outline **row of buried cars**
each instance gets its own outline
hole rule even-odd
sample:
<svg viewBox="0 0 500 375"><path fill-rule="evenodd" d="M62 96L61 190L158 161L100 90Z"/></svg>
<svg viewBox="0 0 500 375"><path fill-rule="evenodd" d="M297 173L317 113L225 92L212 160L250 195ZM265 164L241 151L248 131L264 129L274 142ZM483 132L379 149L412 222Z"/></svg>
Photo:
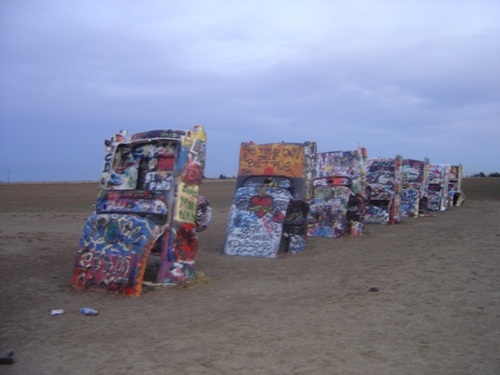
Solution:
<svg viewBox="0 0 500 375"><path fill-rule="evenodd" d="M362 235L366 224L385 224L398 223L404 218L416 217L462 204L465 198L461 189L462 165L432 164L428 159L420 160L404 159L400 155L393 158L369 158L364 147L348 151L318 152L316 142L308 141L303 143L278 143L258 144L247 142L241 144L236 188L230 209L222 254L274 258L281 254L292 254L306 250L308 236L337 237ZM106 155L99 185L95 212L86 221L79 244L71 283L74 288L96 290L129 295L140 295L144 281L165 285L185 283L194 277L198 242L197 233L206 229L211 221L212 209L208 200L198 193L204 175L207 137L202 125L188 130L155 130L129 135L127 131L121 131L105 141Z"/></svg>

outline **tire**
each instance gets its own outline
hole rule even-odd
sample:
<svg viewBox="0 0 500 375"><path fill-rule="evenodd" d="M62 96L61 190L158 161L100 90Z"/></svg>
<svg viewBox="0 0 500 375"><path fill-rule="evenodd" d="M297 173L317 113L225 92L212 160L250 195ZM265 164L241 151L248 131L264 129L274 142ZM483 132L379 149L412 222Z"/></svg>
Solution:
<svg viewBox="0 0 500 375"><path fill-rule="evenodd" d="M203 196L198 196L196 212L196 221L195 219L196 232L201 232L205 230L210 224L212 217L212 208L207 198Z"/></svg>

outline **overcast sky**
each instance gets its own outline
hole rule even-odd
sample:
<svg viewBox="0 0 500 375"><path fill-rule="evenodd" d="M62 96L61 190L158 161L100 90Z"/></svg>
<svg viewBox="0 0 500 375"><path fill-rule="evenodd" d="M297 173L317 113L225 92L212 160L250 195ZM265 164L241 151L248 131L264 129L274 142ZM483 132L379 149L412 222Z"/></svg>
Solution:
<svg viewBox="0 0 500 375"><path fill-rule="evenodd" d="M432 163L463 163L465 174L500 172L500 1L496 0L363 0L182 0L171 1L99 0L1 0L0 11L0 181L66 181L99 180L104 154L103 141L122 128L132 133L156 129L186 129L202 123L208 135L206 176L236 175L240 142L252 140L256 143L317 141L319 151L351 150L361 144L367 148L369 157L402 155L414 159L429 157Z"/></svg>

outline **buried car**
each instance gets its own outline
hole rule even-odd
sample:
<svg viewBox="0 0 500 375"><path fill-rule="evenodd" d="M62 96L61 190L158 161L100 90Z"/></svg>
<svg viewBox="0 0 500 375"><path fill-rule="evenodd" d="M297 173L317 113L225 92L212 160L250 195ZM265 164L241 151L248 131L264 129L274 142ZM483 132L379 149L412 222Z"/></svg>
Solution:
<svg viewBox="0 0 500 375"><path fill-rule="evenodd" d="M419 213L423 213L427 211L427 185L428 177L429 159L425 157L424 161L412 159L403 159L402 172L401 206L401 214L403 218L418 217Z"/></svg>
<svg viewBox="0 0 500 375"><path fill-rule="evenodd" d="M188 131L174 130L155 130L129 135L127 131L121 131L105 142L106 156L99 186L95 213L86 220L79 245L71 284L75 288L98 290L129 295L140 295L146 268L151 263L153 277L159 283L176 284L193 277L197 248L197 232L206 228L211 220L211 207L208 201L198 194L204 171L206 147L206 134L202 126L198 125Z"/></svg>
<svg viewBox="0 0 500 375"><path fill-rule="evenodd" d="M448 183L448 204L451 208L451 206L460 206L464 203L465 199L465 195L462 190L463 166L460 164L456 165L452 165L450 168L450 175Z"/></svg>
<svg viewBox="0 0 500 375"><path fill-rule="evenodd" d="M252 142L244 142L240 146L239 167L235 193L230 209L223 252L227 255L256 256L268 258L276 258L280 252L292 254L306 249L307 219L312 193L312 181L316 151L316 142L256 144Z"/></svg>
<svg viewBox="0 0 500 375"><path fill-rule="evenodd" d="M344 151L322 152L317 154L316 175L314 182L313 199L308 220L308 236L333 237L337 238L346 235L356 236L362 234L364 225L366 190L366 149L360 148L353 151Z"/></svg>
<svg viewBox="0 0 500 375"><path fill-rule="evenodd" d="M448 189L450 170L450 164L431 164L429 167L429 172L427 192L428 197L427 208L430 211L443 211L447 209L448 203Z"/></svg>
<svg viewBox="0 0 500 375"><path fill-rule="evenodd" d="M402 180L402 157L398 155L394 158L387 158L381 157L368 159L367 162L367 202L365 218L365 223L378 223L382 224L395 223L399 223L401 219L401 202L400 191Z"/></svg>

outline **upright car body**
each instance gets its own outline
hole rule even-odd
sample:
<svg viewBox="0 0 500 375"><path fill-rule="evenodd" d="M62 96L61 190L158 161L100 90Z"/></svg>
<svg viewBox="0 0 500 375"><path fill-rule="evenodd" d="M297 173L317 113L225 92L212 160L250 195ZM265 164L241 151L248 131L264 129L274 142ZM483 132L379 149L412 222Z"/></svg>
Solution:
<svg viewBox="0 0 500 375"><path fill-rule="evenodd" d="M196 232L205 229L210 222L211 210L209 202L198 194L204 173L206 149L206 133L201 125L186 131L176 130L157 130L138 133L130 136L126 130L116 134L109 140L105 142L106 150L105 160L98 191L95 213L87 219L78 248L72 280L72 287L99 290L130 295L140 295L146 267L150 263L155 282L175 284L193 277L198 245Z"/></svg>

